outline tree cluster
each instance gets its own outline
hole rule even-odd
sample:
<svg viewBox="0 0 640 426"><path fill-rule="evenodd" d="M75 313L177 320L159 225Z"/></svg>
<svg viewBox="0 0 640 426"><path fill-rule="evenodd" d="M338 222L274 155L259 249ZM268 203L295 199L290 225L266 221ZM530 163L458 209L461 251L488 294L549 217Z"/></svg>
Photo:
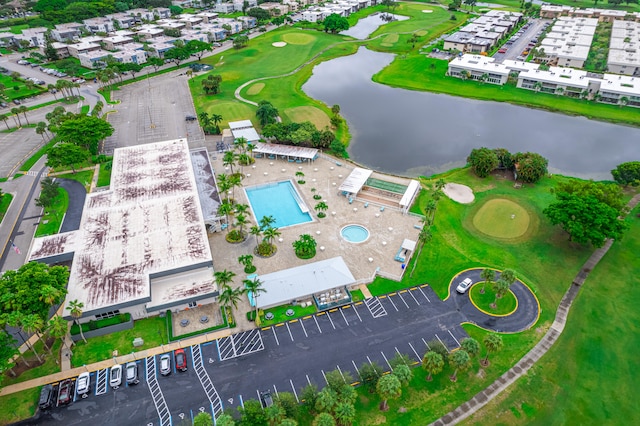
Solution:
<svg viewBox="0 0 640 426"><path fill-rule="evenodd" d="M261 126L264 127L269 124L276 123L279 112L269 101L263 100L258 103L258 107L256 111L256 116L259 121Z"/></svg>
<svg viewBox="0 0 640 426"><path fill-rule="evenodd" d="M248 44L249 40L248 36L244 35L237 35L233 40L233 45L236 50L246 47Z"/></svg>
<svg viewBox="0 0 640 426"><path fill-rule="evenodd" d="M151 8L162 7L171 8L171 0L129 0L121 1L105 0L101 1L81 0L70 2L66 0L38 0L33 7L34 11L41 13L36 26L44 26L41 24L56 24L70 22L83 22L81 20L102 16L116 12L124 12L131 9L140 8Z"/></svg>
<svg viewBox="0 0 640 426"><path fill-rule="evenodd" d="M73 173L76 172L75 167L76 165L85 161L89 158L90 154L88 150L80 146L70 143L60 143L51 148L47 153L47 166L55 168L61 166L71 166Z"/></svg>
<svg viewBox="0 0 640 426"><path fill-rule="evenodd" d="M471 167L476 175L482 178L486 177L492 172L497 169L502 169L515 171L518 179L528 183L534 183L538 181L547 174L548 160L537 153L533 153L529 152L512 154L504 148L491 149L483 147L481 148L473 149L467 159L467 162Z"/></svg>
<svg viewBox="0 0 640 426"><path fill-rule="evenodd" d="M611 173L615 181L620 184L626 186L630 185L635 187L640 185L640 161L633 161L631 162L626 162L619 165L615 169L611 171Z"/></svg>
<svg viewBox="0 0 640 426"><path fill-rule="evenodd" d="M300 123L290 123L286 124L278 122L264 126L263 131L263 135L267 138L274 138L276 143L285 144L289 144L299 146L310 146L316 148L329 148L335 139L335 135L327 128L319 131L313 123L307 121Z"/></svg>
<svg viewBox="0 0 640 426"><path fill-rule="evenodd" d="M222 81L221 75L213 74L209 74L206 79L203 79L201 83L204 91L207 95L212 94L214 95L220 93L220 85Z"/></svg>
<svg viewBox="0 0 640 426"><path fill-rule="evenodd" d="M543 212L553 225L560 225L569 235L569 240L582 244L590 243L596 247L601 247L607 239L621 239L628 225L621 216L626 214L626 210L621 189L617 185L588 181L572 180L558 185L555 190L557 202L550 204Z"/></svg>
<svg viewBox="0 0 640 426"><path fill-rule="evenodd" d="M111 124L105 120L97 117L79 114L67 118L58 125L56 132L58 137L61 141L74 144L86 149L93 155L98 155L99 143L107 137L112 135L114 130Z"/></svg>
<svg viewBox="0 0 640 426"><path fill-rule="evenodd" d="M341 31L349 30L349 23L346 18L334 13L330 15L324 19L323 24L325 32L337 33Z"/></svg>

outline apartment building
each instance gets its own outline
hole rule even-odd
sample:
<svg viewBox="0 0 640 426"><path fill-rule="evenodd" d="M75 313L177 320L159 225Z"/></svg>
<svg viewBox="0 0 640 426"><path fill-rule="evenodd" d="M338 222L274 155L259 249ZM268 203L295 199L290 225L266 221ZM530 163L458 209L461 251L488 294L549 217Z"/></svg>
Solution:
<svg viewBox="0 0 640 426"><path fill-rule="evenodd" d="M538 49L544 49L545 56L542 58L544 62L566 67L582 68L587 58L596 28L598 24L598 20L594 18L583 18L559 17L556 21L540 44Z"/></svg>
<svg viewBox="0 0 640 426"><path fill-rule="evenodd" d="M608 71L612 73L636 76L640 76L640 22L615 20L613 23L607 65Z"/></svg>
<svg viewBox="0 0 640 426"><path fill-rule="evenodd" d="M493 10L493 11L477 18L468 24L464 26L457 32L445 37L443 49L448 50L457 50L467 53L482 53L490 50L497 45L500 40L516 27L522 18L522 14L518 13Z"/></svg>
<svg viewBox="0 0 640 426"><path fill-rule="evenodd" d="M494 58L478 55L467 54L456 58L449 63L447 75L460 78L484 81L488 83L502 85L506 83L509 75L510 70L505 65L495 62Z"/></svg>

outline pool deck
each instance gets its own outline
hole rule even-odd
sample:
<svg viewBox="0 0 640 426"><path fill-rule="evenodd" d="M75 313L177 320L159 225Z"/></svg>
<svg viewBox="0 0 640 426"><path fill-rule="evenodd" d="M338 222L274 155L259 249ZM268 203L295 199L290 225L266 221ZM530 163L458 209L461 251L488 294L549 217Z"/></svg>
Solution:
<svg viewBox="0 0 640 426"><path fill-rule="evenodd" d="M412 215L404 215L398 210L387 206L381 213L380 206L370 201L368 208L364 207L365 201L356 199L350 204L348 198L338 194L338 188L354 167L345 160L331 160L321 157L311 163L299 163L257 157L255 164L244 168L246 177L243 181L244 187L290 179L309 208L314 220L312 222L279 229L282 234L275 242L278 250L274 256L265 259L253 256L258 275L265 274L321 260L342 256L357 281L371 280L377 269L386 274L399 277L402 272L402 264L394 259L405 237L416 242L419 232L420 218ZM237 259L241 255L252 254L256 244L255 236L250 236L241 244L230 244L225 239L225 231L209 234L209 240L214 260L214 270L219 271L225 269L237 273L234 283L237 287L247 277ZM317 255L311 260L301 260L295 256L292 243L305 233L312 235L317 241ZM350 224L358 224L366 227L370 232L369 239L362 243L349 243L342 239L340 232L342 227ZM319 201L313 199L311 188L315 188L329 208L324 219L319 219L313 208ZM220 173L229 173L222 164L222 155L210 149L210 155L216 175ZM238 202L248 204L244 192L236 190L235 195ZM298 170L304 173L305 184L298 184L295 174ZM390 181L408 184L409 179L389 177ZM256 224L252 221L247 229Z"/></svg>

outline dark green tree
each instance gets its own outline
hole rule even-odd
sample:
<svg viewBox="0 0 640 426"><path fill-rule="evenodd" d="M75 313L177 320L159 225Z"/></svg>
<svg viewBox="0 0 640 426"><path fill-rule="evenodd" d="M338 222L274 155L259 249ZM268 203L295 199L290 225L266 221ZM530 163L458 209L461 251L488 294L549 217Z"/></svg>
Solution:
<svg viewBox="0 0 640 426"><path fill-rule="evenodd" d="M181 45L176 42L176 46L168 50L164 54L164 58L170 60L177 65L175 67L179 67L180 63L188 59L191 55L190 51L183 45Z"/></svg>
<svg viewBox="0 0 640 426"><path fill-rule="evenodd" d="M246 14L257 19L259 23L263 23L270 20L271 17L268 11L255 7L257 8L252 8L248 10Z"/></svg>
<svg viewBox="0 0 640 426"><path fill-rule="evenodd" d="M335 13L330 15L324 20L323 24L325 32L335 33L349 29L349 23L347 19Z"/></svg>
<svg viewBox="0 0 640 426"><path fill-rule="evenodd" d="M114 130L112 125L101 118L83 115L79 115L74 118L66 120L60 124L57 130L57 136L62 141L72 143L87 149L94 155L98 154L99 143L107 137L112 135Z"/></svg>
<svg viewBox="0 0 640 426"><path fill-rule="evenodd" d="M537 153L525 152L527 153L518 153L513 156L513 160L517 171L518 179L528 183L534 183L538 181L547 174L548 160Z"/></svg>
<svg viewBox="0 0 640 426"><path fill-rule="evenodd" d="M76 173L75 165L86 161L90 155L89 151L82 147L71 143L61 143L51 148L47 153L47 166L52 167L67 166L71 166L73 173Z"/></svg>
<svg viewBox="0 0 640 426"><path fill-rule="evenodd" d="M611 173L615 181L620 184L626 186L640 186L640 161L633 161L631 162L626 162L618 165Z"/></svg>
<svg viewBox="0 0 640 426"><path fill-rule="evenodd" d="M243 35L239 35L235 37L233 41L233 45L235 49L240 49L246 47L248 44L249 40L248 36Z"/></svg>
<svg viewBox="0 0 640 426"><path fill-rule="evenodd" d="M189 52L197 57L198 61L200 61L205 53L212 50L212 44L197 40L191 40L186 43L185 47Z"/></svg>
<svg viewBox="0 0 640 426"><path fill-rule="evenodd" d="M490 173L498 167L499 163L498 157L495 151L485 147L477 149L473 149L467 159L467 163L471 166L475 174L479 177L483 178L489 176Z"/></svg>
<svg viewBox="0 0 640 426"><path fill-rule="evenodd" d="M279 112L269 101L263 100L258 103L258 107L256 111L256 116L260 122L261 126L263 127L269 124L276 123Z"/></svg>
<svg viewBox="0 0 640 426"><path fill-rule="evenodd" d="M58 194L59 184L49 177L47 177L41 181L41 192L39 196L35 201L36 205L39 207L47 208L52 206L54 201Z"/></svg>

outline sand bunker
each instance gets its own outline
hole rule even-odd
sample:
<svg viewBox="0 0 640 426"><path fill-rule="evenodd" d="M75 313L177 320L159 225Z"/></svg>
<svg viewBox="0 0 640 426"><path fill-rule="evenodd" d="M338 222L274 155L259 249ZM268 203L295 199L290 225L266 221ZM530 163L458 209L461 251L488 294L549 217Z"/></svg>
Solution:
<svg viewBox="0 0 640 426"><path fill-rule="evenodd" d="M275 47L283 47L287 45L287 43L285 42L276 42L272 43L272 46Z"/></svg>
<svg viewBox="0 0 640 426"><path fill-rule="evenodd" d="M448 197L454 201L464 204L468 204L474 201L474 197L472 189L465 185L458 184L454 183L448 183L444 185L443 191Z"/></svg>
<svg viewBox="0 0 640 426"><path fill-rule="evenodd" d="M422 10L423 13L431 13L434 11L432 10Z"/></svg>

